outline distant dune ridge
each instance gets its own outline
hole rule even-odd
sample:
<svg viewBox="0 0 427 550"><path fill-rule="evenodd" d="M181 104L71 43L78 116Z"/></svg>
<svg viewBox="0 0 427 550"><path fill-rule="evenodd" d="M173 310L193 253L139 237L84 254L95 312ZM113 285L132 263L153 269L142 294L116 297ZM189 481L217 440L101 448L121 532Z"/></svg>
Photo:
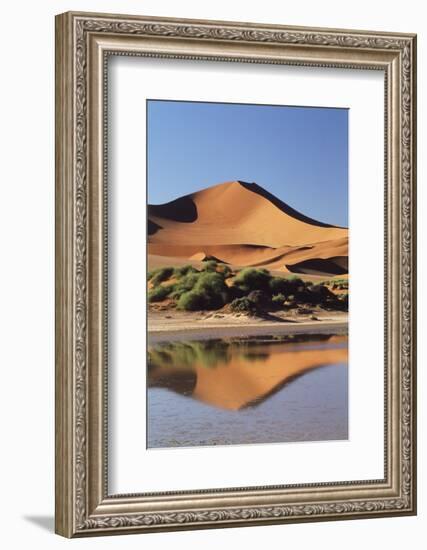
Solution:
<svg viewBox="0 0 427 550"><path fill-rule="evenodd" d="M162 205L148 205L148 254L160 257L182 260L199 261L211 256L221 262L237 266L254 266L285 272L325 275L342 275L348 273L348 229L330 225L311 219L298 212L255 183L233 181L219 184L182 197Z"/></svg>

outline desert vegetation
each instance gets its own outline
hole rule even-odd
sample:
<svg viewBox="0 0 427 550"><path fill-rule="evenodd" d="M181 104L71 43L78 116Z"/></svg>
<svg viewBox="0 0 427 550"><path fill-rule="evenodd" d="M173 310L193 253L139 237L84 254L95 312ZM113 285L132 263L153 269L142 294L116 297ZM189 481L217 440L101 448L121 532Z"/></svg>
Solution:
<svg viewBox="0 0 427 550"><path fill-rule="evenodd" d="M327 285L329 287L333 290L343 290L348 291L349 287L349 283L348 279L340 278L335 278L323 282L323 284Z"/></svg>
<svg viewBox="0 0 427 550"><path fill-rule="evenodd" d="M186 311L226 310L237 313L255 315L282 310L296 309L298 313L311 313L310 307L328 310L348 311L348 281L344 279L328 280L315 284L293 275L277 277L271 274L266 268L246 268L239 270L232 270L228 265L209 259L198 269L191 265L179 267L163 267L148 273L148 300L150 304L161 302L166 307Z"/></svg>

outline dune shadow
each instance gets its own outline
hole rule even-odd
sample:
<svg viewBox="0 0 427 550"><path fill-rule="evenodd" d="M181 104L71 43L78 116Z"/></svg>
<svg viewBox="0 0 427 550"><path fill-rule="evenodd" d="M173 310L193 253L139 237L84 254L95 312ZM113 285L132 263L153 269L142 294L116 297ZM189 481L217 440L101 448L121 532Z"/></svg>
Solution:
<svg viewBox="0 0 427 550"><path fill-rule="evenodd" d="M286 265L286 267L291 273L326 275L326 276L335 275L342 275L348 273L348 258L342 256L326 259L318 258L308 259L292 265Z"/></svg>
<svg viewBox="0 0 427 550"><path fill-rule="evenodd" d="M149 236L150 236L154 234L160 229L162 229L162 227L158 224L154 222L148 218L147 225L147 232Z"/></svg>
<svg viewBox="0 0 427 550"><path fill-rule="evenodd" d="M152 215L153 216L173 221L184 223L191 223L196 221L198 217L197 208L190 195L188 195L164 204L156 205L148 205L148 216Z"/></svg>
<svg viewBox="0 0 427 550"><path fill-rule="evenodd" d="M295 218L302 222L320 227L327 228L339 228L341 227L321 222L311 218L299 212L288 205L262 187L255 183L250 183L244 182L239 180L239 182L244 188L257 194L269 201L286 214Z"/></svg>

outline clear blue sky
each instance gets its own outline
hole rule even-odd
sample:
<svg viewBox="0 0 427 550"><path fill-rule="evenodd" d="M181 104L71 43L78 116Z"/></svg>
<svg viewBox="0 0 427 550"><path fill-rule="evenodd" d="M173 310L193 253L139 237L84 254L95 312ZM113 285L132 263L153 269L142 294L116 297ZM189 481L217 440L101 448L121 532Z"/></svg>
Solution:
<svg viewBox="0 0 427 550"><path fill-rule="evenodd" d="M189 102L148 100L147 105L148 172L148 203L160 204L221 182L237 180L257 183L298 211L322 222L348 227L348 109L342 109Z"/></svg>

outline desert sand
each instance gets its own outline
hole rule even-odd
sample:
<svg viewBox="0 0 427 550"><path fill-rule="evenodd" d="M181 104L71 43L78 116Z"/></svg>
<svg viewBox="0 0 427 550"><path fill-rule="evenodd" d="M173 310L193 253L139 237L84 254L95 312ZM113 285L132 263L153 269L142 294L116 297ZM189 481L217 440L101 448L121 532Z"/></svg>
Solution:
<svg viewBox="0 0 427 550"><path fill-rule="evenodd" d="M149 317L149 323L148 344L153 344L166 341L170 342L193 339L201 340L218 338L259 336L270 335L309 334L346 334L348 329L348 314L344 312L325 312L316 320L301 316L272 319L265 319L243 315L228 314L221 312L183 312L171 311L168 315L163 311L158 312L150 310Z"/></svg>
<svg viewBox="0 0 427 550"><path fill-rule="evenodd" d="M321 276L332 276L348 274L348 229L330 225L311 219L296 211L255 183L232 181L213 186L164 204L148 206L148 253L159 265L166 258L169 264L200 262L209 256L233 266L262 267L283 273L300 273Z"/></svg>

